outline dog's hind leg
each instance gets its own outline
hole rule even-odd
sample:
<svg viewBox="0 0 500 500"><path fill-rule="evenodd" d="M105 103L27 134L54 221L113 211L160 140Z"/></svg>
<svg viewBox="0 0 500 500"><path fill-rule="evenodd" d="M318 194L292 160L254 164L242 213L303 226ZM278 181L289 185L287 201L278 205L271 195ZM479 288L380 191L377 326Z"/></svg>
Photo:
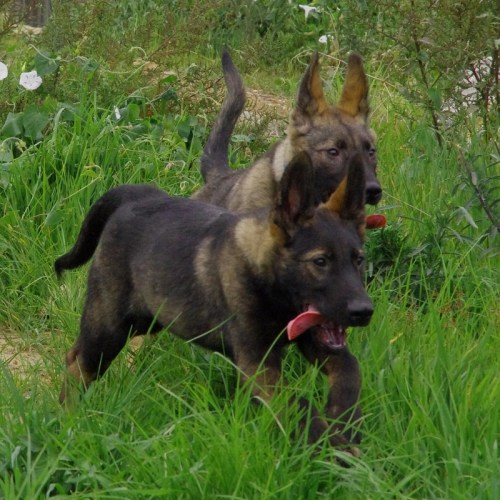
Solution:
<svg viewBox="0 0 500 500"><path fill-rule="evenodd" d="M83 312L80 325L80 335L66 355L66 363L67 371L59 399L61 403L70 404L73 399L73 394L79 386L86 390L91 383L105 372L113 360L123 348L136 323L133 318L126 314L126 297L116 291L118 287L111 291L111 281L107 280L107 290L102 290L97 280L91 280L93 286L89 287L89 291Z"/></svg>
<svg viewBox="0 0 500 500"><path fill-rule="evenodd" d="M66 354L66 371L67 371L59 399L61 403L68 404L74 399L73 392L77 390L77 386L87 390L91 383L103 374L124 346L129 336L130 329L125 325L121 325L116 329L111 331L104 329L98 331L86 329L82 329L82 333L75 343Z"/></svg>

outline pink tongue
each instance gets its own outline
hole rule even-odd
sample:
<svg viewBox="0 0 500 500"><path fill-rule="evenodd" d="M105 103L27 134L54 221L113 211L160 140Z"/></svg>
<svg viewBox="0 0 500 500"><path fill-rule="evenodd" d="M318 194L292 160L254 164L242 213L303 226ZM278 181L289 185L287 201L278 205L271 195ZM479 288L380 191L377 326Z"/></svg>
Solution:
<svg viewBox="0 0 500 500"><path fill-rule="evenodd" d="M298 337L304 332L309 329L320 324L324 323L328 320L315 309L309 306L308 310L300 314L289 322L287 326L287 330L288 340L291 341Z"/></svg>

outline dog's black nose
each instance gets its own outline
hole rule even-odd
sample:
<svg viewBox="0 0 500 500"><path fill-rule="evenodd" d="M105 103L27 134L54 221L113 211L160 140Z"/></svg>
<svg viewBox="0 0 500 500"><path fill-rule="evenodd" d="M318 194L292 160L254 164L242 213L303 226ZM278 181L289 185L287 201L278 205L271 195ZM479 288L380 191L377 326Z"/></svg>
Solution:
<svg viewBox="0 0 500 500"><path fill-rule="evenodd" d="M347 310L350 326L364 326L368 325L372 316L373 312L373 304L368 300L353 300L347 305Z"/></svg>
<svg viewBox="0 0 500 500"><path fill-rule="evenodd" d="M375 205L381 200L382 194L382 189L379 183L375 181L366 183L365 193L366 197L366 203L371 205Z"/></svg>

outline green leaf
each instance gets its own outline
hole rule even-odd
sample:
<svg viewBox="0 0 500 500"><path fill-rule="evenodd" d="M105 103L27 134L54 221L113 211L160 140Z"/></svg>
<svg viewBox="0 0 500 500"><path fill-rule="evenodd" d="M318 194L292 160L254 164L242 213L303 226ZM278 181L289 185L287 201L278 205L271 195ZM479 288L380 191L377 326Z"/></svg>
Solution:
<svg viewBox="0 0 500 500"><path fill-rule="evenodd" d="M428 88L428 95L432 103L434 109L436 110L440 110L442 105L441 92L439 89L434 88L430 88L429 90Z"/></svg>
<svg viewBox="0 0 500 500"><path fill-rule="evenodd" d="M28 106L23 113L22 119L22 123L24 128L24 136L34 141L38 141L43 139L43 131L49 122L49 117L48 113L40 111L34 106Z"/></svg>
<svg viewBox="0 0 500 500"><path fill-rule="evenodd" d="M60 64L58 60L50 57L46 52L41 51L37 53L34 59L34 66L37 72L40 76L51 74L55 72L59 68Z"/></svg>
<svg viewBox="0 0 500 500"><path fill-rule="evenodd" d="M478 229L478 227L475 222L473 218L469 212L465 207L462 206L458 207L458 208L462 215L468 223L471 226L475 229Z"/></svg>
<svg viewBox="0 0 500 500"><path fill-rule="evenodd" d="M54 206L47 215L46 220L45 218L44 224L50 226L58 224L62 219L63 218L63 214L61 210L60 210L55 206Z"/></svg>
<svg viewBox="0 0 500 500"><path fill-rule="evenodd" d="M9 226L14 227L18 224L18 215L16 211L17 210L8 210L4 215L0 217L0 227L5 228Z"/></svg>
<svg viewBox="0 0 500 500"><path fill-rule="evenodd" d="M139 105L135 103L129 103L127 106L128 111L128 115L127 117L129 121L133 121L137 120L140 116L140 111L141 109Z"/></svg>
<svg viewBox="0 0 500 500"><path fill-rule="evenodd" d="M98 170L91 168L85 168L80 175L80 176L85 178L87 177L93 180L101 177L101 172L98 171Z"/></svg>
<svg viewBox="0 0 500 500"><path fill-rule="evenodd" d="M0 149L0 164L4 164L12 162L13 158L14 160L13 154L11 150L4 150Z"/></svg>
<svg viewBox="0 0 500 500"><path fill-rule="evenodd" d="M177 101L178 97L176 92L173 88L169 88L159 96L159 99L163 101Z"/></svg>
<svg viewBox="0 0 500 500"><path fill-rule="evenodd" d="M100 65L97 62L87 58L79 56L78 58L77 56L77 62L81 65L83 70L90 73L94 72L98 69Z"/></svg>
<svg viewBox="0 0 500 500"><path fill-rule="evenodd" d="M10 173L8 169L9 164L4 164L0 170L0 187L5 188L9 187L10 181Z"/></svg>
<svg viewBox="0 0 500 500"><path fill-rule="evenodd" d="M417 59L425 63L429 61L429 56L427 52L421 51L417 53Z"/></svg>
<svg viewBox="0 0 500 500"><path fill-rule="evenodd" d="M75 119L75 117L77 113L77 109L74 105L66 103L59 103L58 106L57 113L59 113L60 117L61 120L72 123Z"/></svg>
<svg viewBox="0 0 500 500"><path fill-rule="evenodd" d="M168 84L172 84L176 82L177 82L177 75L173 74L171 74L161 79L159 83L162 84L166 85Z"/></svg>
<svg viewBox="0 0 500 500"><path fill-rule="evenodd" d="M7 117L0 131L0 135L7 138L10 137L21 137L23 133L23 126L22 122L23 116L23 112L19 113L8 113Z"/></svg>
<svg viewBox="0 0 500 500"><path fill-rule="evenodd" d="M187 141L189 138L191 134L191 127L188 121L184 120L178 124L177 127L177 131L179 135L183 140Z"/></svg>
<svg viewBox="0 0 500 500"><path fill-rule="evenodd" d="M236 143L248 143L254 141L255 138L253 134L234 134L231 138L231 142Z"/></svg>

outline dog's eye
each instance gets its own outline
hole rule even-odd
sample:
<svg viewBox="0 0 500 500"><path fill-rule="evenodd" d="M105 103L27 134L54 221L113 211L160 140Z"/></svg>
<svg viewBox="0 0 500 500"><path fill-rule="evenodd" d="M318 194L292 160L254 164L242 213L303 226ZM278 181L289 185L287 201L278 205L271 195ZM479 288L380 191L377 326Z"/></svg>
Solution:
<svg viewBox="0 0 500 500"><path fill-rule="evenodd" d="M327 259L324 257L318 257L313 260L313 262L316 266L321 267L325 267L327 264Z"/></svg>
<svg viewBox="0 0 500 500"><path fill-rule="evenodd" d="M331 148L327 150L328 155L334 157L338 156L339 154L339 150L336 148Z"/></svg>
<svg viewBox="0 0 500 500"><path fill-rule="evenodd" d="M363 263L365 259L363 255L359 254L355 256L355 261L357 266L361 266Z"/></svg>
<svg viewBox="0 0 500 500"><path fill-rule="evenodd" d="M371 157L375 156L376 152L376 149L372 147L370 149L369 147L368 153L370 157Z"/></svg>

